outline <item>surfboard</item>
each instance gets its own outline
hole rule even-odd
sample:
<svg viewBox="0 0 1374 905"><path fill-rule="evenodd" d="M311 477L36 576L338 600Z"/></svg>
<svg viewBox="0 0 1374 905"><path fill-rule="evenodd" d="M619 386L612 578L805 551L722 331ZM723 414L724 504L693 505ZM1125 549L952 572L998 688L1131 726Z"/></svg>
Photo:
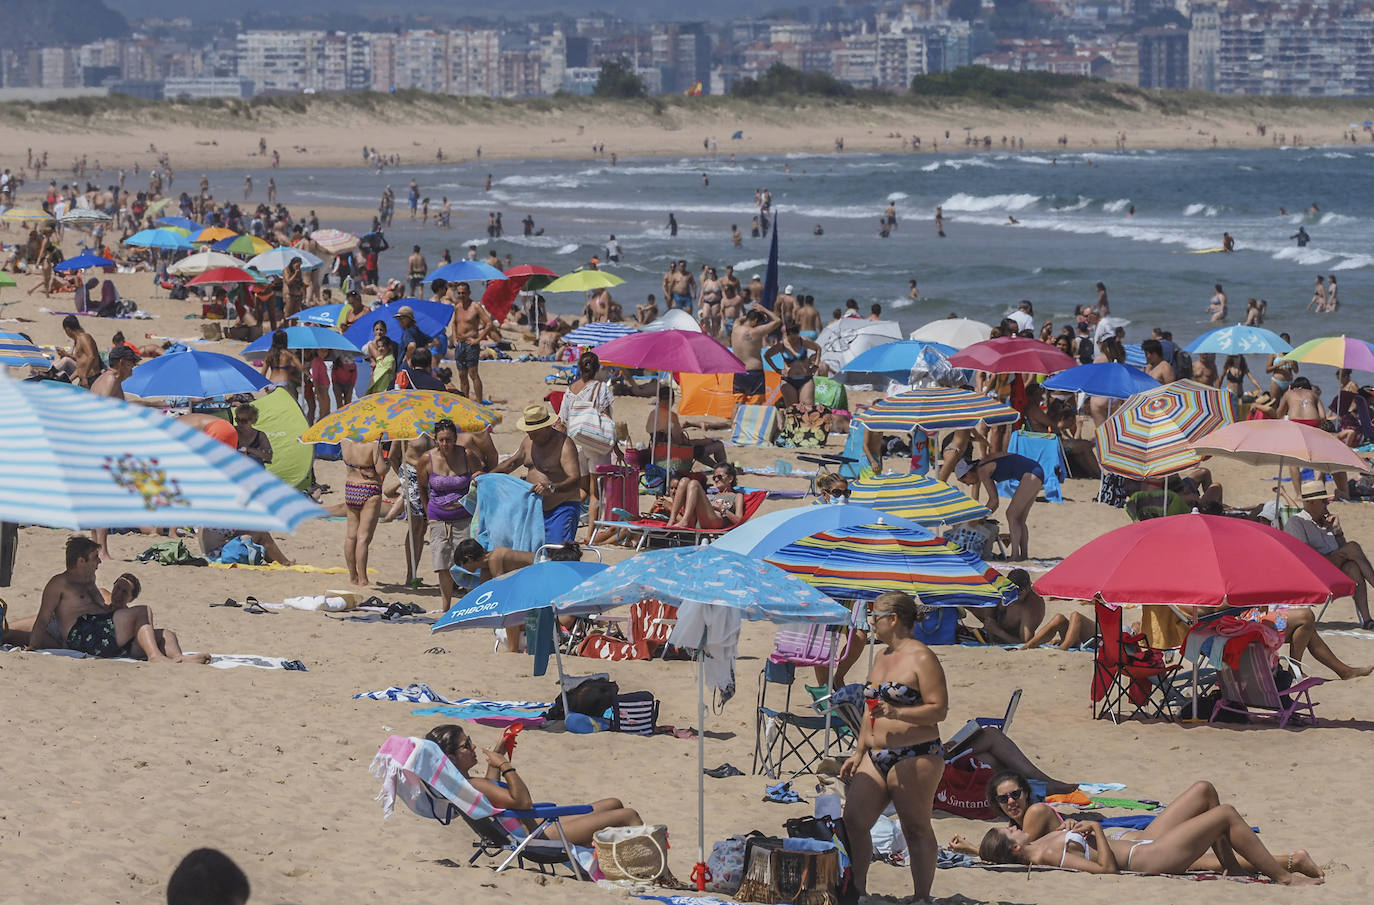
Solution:
<svg viewBox="0 0 1374 905"><path fill-rule="evenodd" d="M1221 247L1216 247L1212 248L1197 250L1193 250L1188 253L1192 254L1207 254L1223 252L1226 250Z"/></svg>

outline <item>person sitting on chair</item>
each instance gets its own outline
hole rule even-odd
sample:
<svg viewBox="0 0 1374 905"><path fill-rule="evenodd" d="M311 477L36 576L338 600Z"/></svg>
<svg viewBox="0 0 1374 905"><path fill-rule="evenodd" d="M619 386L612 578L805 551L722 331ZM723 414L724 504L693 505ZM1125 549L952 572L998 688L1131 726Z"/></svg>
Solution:
<svg viewBox="0 0 1374 905"><path fill-rule="evenodd" d="M733 465L721 464L714 469L711 480L718 492L714 498L708 500L703 482L693 479L679 479L674 495L667 524L671 527L718 529L728 529L743 521L745 495L737 489L738 474Z"/></svg>
<svg viewBox="0 0 1374 905"><path fill-rule="evenodd" d="M424 738L436 744L478 792L494 806L503 809L526 810L533 807L534 799L524 779L505 755L475 745L463 728L455 724L435 726ZM593 813L561 818L562 838L572 845L592 846L594 832L612 827L640 826L644 823L638 812L625 806L620 799L610 798L592 802ZM555 840L560 838L557 827L550 825L541 832L541 837ZM483 758L486 762L485 775L478 777L467 775ZM536 824L523 819L526 830L533 830Z"/></svg>

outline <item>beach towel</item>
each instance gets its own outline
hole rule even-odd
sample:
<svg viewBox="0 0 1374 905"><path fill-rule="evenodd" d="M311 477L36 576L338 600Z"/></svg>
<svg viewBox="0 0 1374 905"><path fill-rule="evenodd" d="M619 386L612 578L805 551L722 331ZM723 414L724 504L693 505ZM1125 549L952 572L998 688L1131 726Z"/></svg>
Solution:
<svg viewBox="0 0 1374 905"><path fill-rule="evenodd" d="M471 720L488 726L504 726L519 722L532 727L544 723L543 714L553 706L550 702L469 699L451 700L441 705L412 710L412 714L422 716L440 716L451 719Z"/></svg>
<svg viewBox="0 0 1374 905"><path fill-rule="evenodd" d="M257 655L233 654L211 654L209 666L221 669L244 667L251 667L263 669L282 669L292 671L308 671L301 661L282 658ZM36 651L28 651L24 647L16 645L0 645L0 652L24 652L65 657L73 659L107 659L114 662L135 663L144 663L147 661L131 658L96 658L81 651L66 649L47 649ZM186 653L196 653L191 650Z"/></svg>
<svg viewBox="0 0 1374 905"><path fill-rule="evenodd" d="M268 563L255 565L211 562L210 567L214 568L255 570L264 571L289 571L305 573L328 574L343 574L348 571L345 567L320 567L307 564L295 564L289 565L278 563ZM369 568L369 574L376 574L378 570Z"/></svg>
<svg viewBox="0 0 1374 905"><path fill-rule="evenodd" d="M432 690L428 685L421 683L413 683L406 686L391 686L382 690L366 692L354 695L353 699L363 699L401 701L416 703L427 703L448 704L452 702Z"/></svg>
<svg viewBox="0 0 1374 905"><path fill-rule="evenodd" d="M534 553L545 541L542 501L532 492L529 484L521 479L506 474L483 474L473 481L477 489L477 512L474 518L473 536L488 550L498 546Z"/></svg>
<svg viewBox="0 0 1374 905"><path fill-rule="evenodd" d="M1048 502L1062 503L1061 480L1067 476L1067 467L1059 440L1054 435L1017 430L1012 432L1008 448L1009 453L1022 455L1037 462L1044 472L1043 495ZM1009 480L997 483L998 494L1004 499L1010 499L1019 485L1019 481Z"/></svg>
<svg viewBox="0 0 1374 905"><path fill-rule="evenodd" d="M376 799L382 803L384 817L391 817L397 796L416 813L442 820L444 816L436 812L429 790L432 789L472 819L481 819L496 814L499 810L477 792L435 743L421 739L392 735L371 762L370 772L383 781Z"/></svg>

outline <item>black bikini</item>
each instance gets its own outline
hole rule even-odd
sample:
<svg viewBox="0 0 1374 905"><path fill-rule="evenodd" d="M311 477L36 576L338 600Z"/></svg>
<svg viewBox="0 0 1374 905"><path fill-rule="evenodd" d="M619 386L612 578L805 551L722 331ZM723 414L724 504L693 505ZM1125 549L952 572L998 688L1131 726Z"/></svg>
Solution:
<svg viewBox="0 0 1374 905"><path fill-rule="evenodd" d="M868 752L871 760L885 778L893 767L902 761L913 758L938 754L942 751L939 738L931 741L893 748L872 749ZM911 706L923 703L923 699L919 690L903 683L885 682L878 686L877 696L886 702L895 706Z"/></svg>

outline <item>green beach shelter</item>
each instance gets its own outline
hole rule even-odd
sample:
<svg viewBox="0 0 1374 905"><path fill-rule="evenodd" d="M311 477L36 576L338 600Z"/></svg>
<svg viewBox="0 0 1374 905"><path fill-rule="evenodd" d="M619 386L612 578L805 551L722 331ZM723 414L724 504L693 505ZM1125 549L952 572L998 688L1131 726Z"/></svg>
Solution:
<svg viewBox="0 0 1374 905"><path fill-rule="evenodd" d="M251 402L258 411L258 420L255 426L267 435L273 450L273 460L266 469L283 482L305 492L310 488L314 446L298 442L298 438L308 429L309 425L300 407L290 393L280 390L274 390Z"/></svg>

